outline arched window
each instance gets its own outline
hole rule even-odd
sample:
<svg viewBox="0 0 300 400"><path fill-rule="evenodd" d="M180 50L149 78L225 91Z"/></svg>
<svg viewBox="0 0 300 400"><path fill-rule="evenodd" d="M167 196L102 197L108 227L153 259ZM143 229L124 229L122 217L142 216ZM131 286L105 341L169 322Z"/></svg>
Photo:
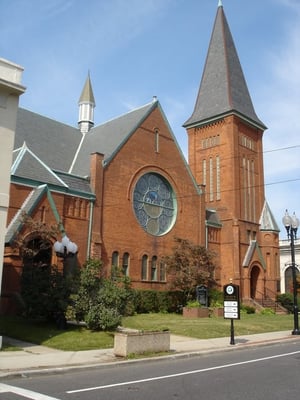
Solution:
<svg viewBox="0 0 300 400"><path fill-rule="evenodd" d="M285 293L293 293L293 270L292 265L285 270Z"/></svg>
<svg viewBox="0 0 300 400"><path fill-rule="evenodd" d="M142 265L141 274L142 280L147 280L148 278L148 272L147 274L148 266L148 257L147 255L143 255L142 260Z"/></svg>
<svg viewBox="0 0 300 400"><path fill-rule="evenodd" d="M119 255L118 251L114 251L112 254L112 266L117 267L119 266Z"/></svg>
<svg viewBox="0 0 300 400"><path fill-rule="evenodd" d="M159 131L157 128L154 130L155 134L155 152L158 153L159 151Z"/></svg>
<svg viewBox="0 0 300 400"><path fill-rule="evenodd" d="M164 262L160 262L159 275L159 280L162 281L166 281L166 266Z"/></svg>
<svg viewBox="0 0 300 400"><path fill-rule="evenodd" d="M157 256L153 256L151 262L151 279L152 281L156 281L157 279Z"/></svg>
<svg viewBox="0 0 300 400"><path fill-rule="evenodd" d="M129 253L127 252L126 251L123 255L123 262L122 267L123 273L125 276L129 276Z"/></svg>

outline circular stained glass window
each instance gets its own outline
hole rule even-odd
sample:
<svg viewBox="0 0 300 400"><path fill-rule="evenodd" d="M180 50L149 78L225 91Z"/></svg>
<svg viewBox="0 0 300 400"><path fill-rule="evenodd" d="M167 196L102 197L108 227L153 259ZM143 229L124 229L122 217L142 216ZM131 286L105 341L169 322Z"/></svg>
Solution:
<svg viewBox="0 0 300 400"><path fill-rule="evenodd" d="M173 190L167 180L160 175L155 173L147 173L139 179L135 187L133 195L133 206L136 217L143 229L150 234L157 236L167 233L173 227L176 217L176 201Z"/></svg>

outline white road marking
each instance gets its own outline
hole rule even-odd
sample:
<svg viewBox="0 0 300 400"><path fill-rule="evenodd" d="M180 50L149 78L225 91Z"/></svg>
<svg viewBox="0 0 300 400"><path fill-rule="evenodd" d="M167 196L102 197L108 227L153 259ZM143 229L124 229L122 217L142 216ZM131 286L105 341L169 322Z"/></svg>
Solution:
<svg viewBox="0 0 300 400"><path fill-rule="evenodd" d="M25 389L0 383L0 393L13 393L22 396L31 400L61 400L56 398L45 395L35 392Z"/></svg>
<svg viewBox="0 0 300 400"><path fill-rule="evenodd" d="M105 385L67 391L66 393L70 394L91 391L104 389L135 384L154 381L162 380L167 379L189 375L202 373L205 372L233 367L248 364L255 363L277 358L286 357L300 353L300 351L293 352L255 359L246 361L228 364L207 368L179 373L162 376L160 376L138 380L123 382L116 383Z"/></svg>

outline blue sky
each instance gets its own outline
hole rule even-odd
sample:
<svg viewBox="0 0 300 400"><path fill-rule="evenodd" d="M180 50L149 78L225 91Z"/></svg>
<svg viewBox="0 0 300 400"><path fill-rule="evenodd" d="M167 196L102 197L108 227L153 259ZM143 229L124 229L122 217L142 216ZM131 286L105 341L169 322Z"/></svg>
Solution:
<svg viewBox="0 0 300 400"><path fill-rule="evenodd" d="M96 102L95 117L96 125L149 102L154 95L158 97L184 154L187 154L187 137L182 125L192 112L200 82L210 37L219 0L9 0L0 0L0 56L24 67L23 84L28 88L19 103L22 107L76 127L78 115L78 101L86 76L90 72ZM282 231L281 236L285 239L285 231L280 222L286 208L300 216L300 24L300 0L222 0L224 9L236 46L256 112L269 129L264 134L264 161L266 198Z"/></svg>

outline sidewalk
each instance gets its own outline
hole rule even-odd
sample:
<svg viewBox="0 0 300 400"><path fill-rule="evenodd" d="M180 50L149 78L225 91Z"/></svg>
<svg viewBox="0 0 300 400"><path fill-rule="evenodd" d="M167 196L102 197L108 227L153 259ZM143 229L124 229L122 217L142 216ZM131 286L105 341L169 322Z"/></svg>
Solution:
<svg viewBox="0 0 300 400"><path fill-rule="evenodd" d="M38 372L56 372L67 369L76 368L84 368L111 363L122 362L136 362L136 360L128 360L115 356L113 349L106 349L82 351L62 351L22 342L12 339L6 339L6 341L24 349L21 351L6 351L0 352L0 378L12 375L26 375ZM171 335L170 346L172 354L165 357L191 356L189 355L198 354L223 350L233 350L251 345L260 345L294 339L299 340L300 336L293 336L290 331L282 331L280 332L275 332L235 337L235 345L230 345L230 337L211 339L197 339L175 335Z"/></svg>

